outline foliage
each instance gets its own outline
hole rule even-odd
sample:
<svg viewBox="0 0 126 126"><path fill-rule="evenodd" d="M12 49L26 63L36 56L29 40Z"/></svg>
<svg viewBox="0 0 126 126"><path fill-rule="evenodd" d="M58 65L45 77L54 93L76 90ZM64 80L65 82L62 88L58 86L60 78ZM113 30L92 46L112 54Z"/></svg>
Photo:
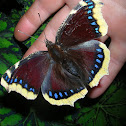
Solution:
<svg viewBox="0 0 126 126"><path fill-rule="evenodd" d="M126 86L125 87L126 80L122 77L126 74L124 69L121 71L125 72L119 74L116 79L105 93L99 98L93 100L87 98L77 101L74 108L68 106L56 107L58 106L53 106L46 102L42 97L41 92L36 100L32 101L28 101L18 94L14 92L8 94L0 84L0 125L3 126L89 126L107 126L105 125L112 126L121 126L126 125L126 115L125 117L126 109L126 92L125 94ZM16 41L13 35L14 29L17 23L20 18L28 9L34 0L33 1L21 0L16 0L24 6L21 10L11 9L11 13L8 15L0 11L0 76L12 65L18 61L22 56L26 50L35 40L32 38L30 38L22 44ZM47 20L35 34L34 37L38 37L48 22Z"/></svg>

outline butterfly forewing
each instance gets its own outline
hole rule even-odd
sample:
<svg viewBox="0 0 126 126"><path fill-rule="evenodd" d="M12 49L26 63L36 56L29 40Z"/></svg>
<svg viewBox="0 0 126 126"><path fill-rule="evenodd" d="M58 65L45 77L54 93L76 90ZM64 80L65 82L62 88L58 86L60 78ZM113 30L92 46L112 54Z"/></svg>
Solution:
<svg viewBox="0 0 126 126"><path fill-rule="evenodd" d="M92 39L98 38L105 35L107 32L108 27L103 17L101 11L101 7L104 5L98 0L81 0L77 6L72 10L67 18L63 23L59 29L57 33L56 39L56 43L60 44L64 47L68 48L68 47L76 45L83 42L88 41Z"/></svg>
<svg viewBox="0 0 126 126"><path fill-rule="evenodd" d="M8 92L15 91L19 93L28 99L35 99L37 96L39 92L41 85L46 74L48 69L49 64L49 60L47 52L38 52L33 54L32 54L22 60L18 62L9 69L6 71L1 80L1 83L3 87L5 87Z"/></svg>

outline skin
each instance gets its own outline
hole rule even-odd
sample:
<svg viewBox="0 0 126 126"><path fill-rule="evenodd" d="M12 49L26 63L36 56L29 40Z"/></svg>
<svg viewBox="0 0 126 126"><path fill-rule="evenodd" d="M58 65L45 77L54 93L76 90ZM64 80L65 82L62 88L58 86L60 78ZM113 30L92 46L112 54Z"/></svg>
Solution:
<svg viewBox="0 0 126 126"><path fill-rule="evenodd" d="M98 86L91 89L88 95L91 98L95 98L99 96L104 93L106 89L107 89L114 79L124 64L126 60L126 4L125 0L103 0L101 1L105 4L102 8L102 10L103 16L107 23L109 28L108 30L108 34L100 39L103 43L108 37L111 37L111 42L109 46L110 52L111 53L110 58L111 58L109 66L109 75L104 76L100 81ZM30 35L32 35L47 18L55 12L57 12L51 21L49 22L44 31L47 39L55 43L55 39L56 33L59 27L63 21L69 13L72 8L76 6L79 1L80 0L36 0L32 5L29 10L25 13L18 23L15 29L14 35L17 40L22 41L26 40L29 37L17 31L19 30ZM28 50L24 56L25 57L34 52L43 50L47 50L44 43L43 42L45 38L45 36L43 32L42 32L38 39L42 41L35 41L34 43ZM40 16L39 18L38 13L40 13L41 19L43 21L40 21Z"/></svg>

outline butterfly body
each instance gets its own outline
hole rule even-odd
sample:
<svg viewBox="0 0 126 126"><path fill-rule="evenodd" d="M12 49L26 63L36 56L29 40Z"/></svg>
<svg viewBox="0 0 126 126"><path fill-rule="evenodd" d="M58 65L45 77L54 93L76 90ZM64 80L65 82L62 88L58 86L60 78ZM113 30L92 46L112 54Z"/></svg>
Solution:
<svg viewBox="0 0 126 126"><path fill-rule="evenodd" d="M64 69L66 70L71 74L75 76L78 76L79 78L79 74L81 70L80 69L78 65L79 64L75 64L77 63L73 60L71 58L67 52L67 50L68 50L70 49L65 49L61 48L61 47L60 45L56 45L55 43L50 42L48 43L47 41L47 45L49 56L50 54L50 59L54 60L52 61L54 62L61 65L63 68Z"/></svg>
<svg viewBox="0 0 126 126"><path fill-rule="evenodd" d="M49 51L40 51L32 54L18 62L5 72L1 79L1 85L5 87L8 92L15 91L23 96L28 99L35 99L37 96L41 88L42 95L48 102L54 105L69 105L74 106L74 102L80 98L84 98L88 91L86 87L93 87L98 85L99 81L103 76L108 74L108 68L110 57L110 52L104 44L100 42L98 38L105 35L107 32L108 27L102 15L101 10L102 3L98 0L81 0L77 6L71 11L69 15L66 19L62 24L59 29L56 36L56 42L54 43L46 39L46 46Z"/></svg>

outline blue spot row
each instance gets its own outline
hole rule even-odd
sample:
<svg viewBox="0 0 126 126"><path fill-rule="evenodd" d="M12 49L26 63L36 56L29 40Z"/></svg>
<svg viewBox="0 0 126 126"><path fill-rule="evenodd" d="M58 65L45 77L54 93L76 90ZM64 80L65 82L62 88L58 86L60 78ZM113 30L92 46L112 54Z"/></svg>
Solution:
<svg viewBox="0 0 126 126"><path fill-rule="evenodd" d="M54 93L55 100L56 98L57 100L60 95L61 99L63 97L63 93L62 92L57 92L59 93ZM49 93L49 97L53 97L53 95L52 91L49 91L48 95ZM64 95L67 96L68 96L68 93L66 92L64 92ZM71 89L70 92L73 93L74 93L74 90ZM83 89L83 87L79 87L81 88L79 90ZM34 93L33 89L30 88L30 91L31 89Z"/></svg>
<svg viewBox="0 0 126 126"><path fill-rule="evenodd" d="M55 92L54 96L57 100L58 97L58 94L56 93ZM52 97L53 95L51 91L49 91L49 96ZM60 91L59 93L59 96L62 97L63 97L63 95ZM67 92L64 92L65 95L68 96Z"/></svg>
<svg viewBox="0 0 126 126"><path fill-rule="evenodd" d="M12 84L13 82L16 83L18 82L18 79L16 77L15 79L11 78L12 79L8 78L7 74L5 77L5 79L7 82L8 83ZM30 88L29 91L35 92L35 89L34 88ZM24 86L23 87L27 89L28 89L28 84L24 84ZM23 80L21 80L23 79L19 80L19 84L23 85L21 84L23 84Z"/></svg>

